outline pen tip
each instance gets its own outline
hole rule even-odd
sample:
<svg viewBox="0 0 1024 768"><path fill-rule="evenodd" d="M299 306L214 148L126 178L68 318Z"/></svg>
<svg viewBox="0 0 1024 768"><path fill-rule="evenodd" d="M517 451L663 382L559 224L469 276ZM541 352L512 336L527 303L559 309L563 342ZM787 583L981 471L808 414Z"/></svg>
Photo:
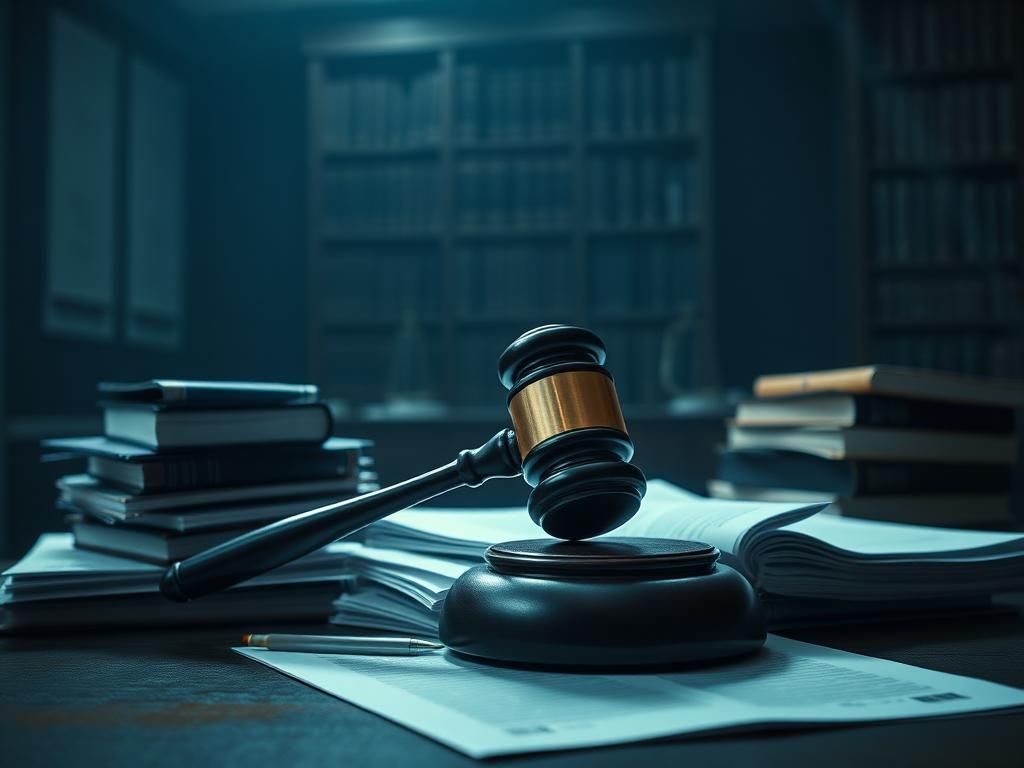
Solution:
<svg viewBox="0 0 1024 768"><path fill-rule="evenodd" d="M244 645L248 646L250 642L251 634L244 634L243 637L242 641Z"/></svg>
<svg viewBox="0 0 1024 768"><path fill-rule="evenodd" d="M417 651L424 652L443 649L445 645L434 641L425 640L417 638L412 638L410 641L410 647Z"/></svg>

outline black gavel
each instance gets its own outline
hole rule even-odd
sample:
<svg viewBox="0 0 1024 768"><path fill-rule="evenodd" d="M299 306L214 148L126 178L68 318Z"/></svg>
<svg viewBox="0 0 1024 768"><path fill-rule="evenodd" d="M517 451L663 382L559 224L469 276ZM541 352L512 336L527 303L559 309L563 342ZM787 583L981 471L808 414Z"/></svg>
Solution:
<svg viewBox="0 0 1024 768"><path fill-rule="evenodd" d="M547 533L564 540L585 540L615 529L635 514L647 489L644 474L630 462L634 447L627 433L612 377L604 365L607 351L599 337L584 328L549 324L524 333L505 350L498 362L499 378L508 391L508 406L513 428L501 430L476 450L464 450L448 464L398 484L284 519L250 532L168 567L159 586L167 598L183 602L233 586L309 553L397 511L405 509L462 486L477 487L489 478L522 476L533 488L528 501L529 516Z"/></svg>

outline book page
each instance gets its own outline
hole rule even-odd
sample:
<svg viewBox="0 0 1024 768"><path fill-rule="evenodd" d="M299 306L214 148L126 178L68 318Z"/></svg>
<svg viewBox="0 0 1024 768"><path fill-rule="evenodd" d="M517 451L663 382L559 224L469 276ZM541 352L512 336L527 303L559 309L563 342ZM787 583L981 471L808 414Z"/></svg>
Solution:
<svg viewBox="0 0 1024 768"><path fill-rule="evenodd" d="M766 529L780 527L812 515L824 508L827 504L756 502L711 499L698 496L663 481L655 480L651 484L640 513L616 531L614 535L664 538L701 541L717 546L723 553L739 556L744 538Z"/></svg>
<svg viewBox="0 0 1024 768"><path fill-rule="evenodd" d="M1024 706L1024 692L1004 686L770 636L764 650L737 662L676 673L611 674L547 672L484 665L444 652L416 657L356 656L278 652L252 648L234 648L236 652L476 758L612 744L726 729L749 729L768 724L808 725L885 721Z"/></svg>
<svg viewBox="0 0 1024 768"><path fill-rule="evenodd" d="M73 533L49 533L41 535L35 544L23 558L3 572L3 576L45 576L68 573L111 574L159 573L163 570L156 565L81 549L76 549L73 544Z"/></svg>
<svg viewBox="0 0 1024 768"><path fill-rule="evenodd" d="M743 537L767 527L779 527L814 514L827 504L745 502L710 499L693 494L661 480L651 480L640 509L630 521L606 535L615 536L636 536L698 540L712 544L727 554L737 554ZM481 551L487 545L508 540L551 538L531 521L525 508L506 508L491 510L421 508L398 513L375 525L390 532L402 527L410 538L415 537L424 542L441 540L479 542ZM375 534L371 532L367 542L378 545Z"/></svg>
<svg viewBox="0 0 1024 768"><path fill-rule="evenodd" d="M823 515L818 515L784 527L784 531L804 534L835 548L867 557L922 556L931 560L946 554L960 553L970 550L973 557L986 557L1003 552L1019 555L1024 547L1024 535L1017 533L941 528L917 525L908 525Z"/></svg>

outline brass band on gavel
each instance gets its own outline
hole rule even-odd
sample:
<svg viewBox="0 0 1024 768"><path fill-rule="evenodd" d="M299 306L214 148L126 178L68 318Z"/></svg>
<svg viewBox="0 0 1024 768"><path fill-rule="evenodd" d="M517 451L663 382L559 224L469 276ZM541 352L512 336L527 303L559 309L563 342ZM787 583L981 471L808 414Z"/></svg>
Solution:
<svg viewBox="0 0 1024 768"><path fill-rule="evenodd" d="M531 383L515 394L509 403L508 408L516 435L521 457L525 458L534 447L552 436L572 430L593 427L607 427L627 433L614 384L611 378L602 373L594 371L569 371L555 374Z"/></svg>

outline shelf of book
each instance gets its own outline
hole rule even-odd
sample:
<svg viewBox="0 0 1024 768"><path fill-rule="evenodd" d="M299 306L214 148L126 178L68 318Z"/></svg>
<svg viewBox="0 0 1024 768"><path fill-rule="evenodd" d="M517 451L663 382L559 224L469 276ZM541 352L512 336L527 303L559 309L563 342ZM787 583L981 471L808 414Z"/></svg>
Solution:
<svg viewBox="0 0 1024 768"><path fill-rule="evenodd" d="M595 323L621 325L632 325L641 326L646 325L663 326L672 321L675 316L673 312L667 311L655 312L631 313L599 312L594 314L593 319Z"/></svg>
<svg viewBox="0 0 1024 768"><path fill-rule="evenodd" d="M367 330L394 331L403 321L403 317L369 318L360 315L350 316L332 317L324 322L323 328L329 333L343 333L353 330ZM436 318L425 318L417 317L416 322L425 328L435 329L443 322Z"/></svg>
<svg viewBox="0 0 1024 768"><path fill-rule="evenodd" d="M340 232L324 232L321 241L324 246L342 246L361 243L373 242L384 243L411 243L437 240L441 235L439 231L408 231L380 229L362 231L348 230Z"/></svg>
<svg viewBox="0 0 1024 768"><path fill-rule="evenodd" d="M995 177L1006 176L1015 177L1019 172L1017 161L1013 159L994 160L956 161L886 164L876 164L871 170L873 175L880 178L891 177L898 178L909 177L913 178L946 177Z"/></svg>
<svg viewBox="0 0 1024 768"><path fill-rule="evenodd" d="M590 227L586 233L588 237L598 239L609 239L657 236L675 238L691 238L698 237L704 230L704 226L697 224L665 226L653 225L642 225L615 227L604 227L600 228Z"/></svg>
<svg viewBox="0 0 1024 768"><path fill-rule="evenodd" d="M871 75L870 80L874 85L937 84L944 85L957 82L986 81L1004 79L1012 79L1015 71L1011 65L986 66L976 66L960 69L951 67L943 68L920 69L915 71L887 72L877 72Z"/></svg>
<svg viewBox="0 0 1024 768"><path fill-rule="evenodd" d="M428 387L437 399L474 406L502 398L493 373L496 357L519 332L550 321L607 326L620 390L631 405L665 401L659 378L661 339L669 326L700 303L700 328L681 342L713 351L709 154L709 20L680 16L677 23L657 26L635 13L628 23L607 19L596 26L571 22L549 25L541 39L491 28L476 41L458 24L449 38L439 23L433 43L368 50L368 31L352 44L309 46L310 309L308 350L312 380L356 404L382 396L385 372L399 345L399 338L429 337ZM717 373L712 352L692 383L696 386L714 385ZM325 281L323 265L329 260L336 276ZM348 348L358 364L341 364Z"/></svg>
<svg viewBox="0 0 1024 768"><path fill-rule="evenodd" d="M873 324L874 331L883 334L889 334L902 333L908 331L923 331L929 333L944 333L981 332L997 334L1015 334L1019 332L1019 323L1014 322L982 319L952 319L946 320L937 319L933 320L876 320Z"/></svg>
<svg viewBox="0 0 1024 768"><path fill-rule="evenodd" d="M682 134L680 135L649 135L588 137L585 141L586 146L593 150L617 150L621 149L654 147L672 152L684 152L697 150L700 146L700 137L693 134Z"/></svg>
<svg viewBox="0 0 1024 768"><path fill-rule="evenodd" d="M854 295L859 317L858 355L863 361L930 366L1001 377L1024 378L1024 284L1019 277L1024 259L1024 238L1021 184L1024 177L1024 8L1013 0L979 0L969 4L932 0L851 0L848 4L855 42L848 72L852 123L854 198L851 202L855 266Z"/></svg>
<svg viewBox="0 0 1024 768"><path fill-rule="evenodd" d="M509 139L497 140L490 139L479 141L461 141L455 144L454 149L456 153L468 154L505 153L522 153L541 152L564 153L568 152L570 146L568 140L547 140L525 139L513 140Z"/></svg>
<svg viewBox="0 0 1024 768"><path fill-rule="evenodd" d="M929 271L936 275L972 275L977 273L979 265L975 263L955 263L939 261L933 257L926 261ZM919 273L922 268L919 264L874 263L870 265L870 271L876 275L875 279L896 275L905 274L914 275ZM1022 272L1023 264L1014 260L1003 263L995 262L979 266L997 276Z"/></svg>
<svg viewBox="0 0 1024 768"><path fill-rule="evenodd" d="M372 159L432 158L440 154L442 148L432 145L423 146L399 147L331 148L323 148L323 162L328 163L345 163L353 160Z"/></svg>
<svg viewBox="0 0 1024 768"><path fill-rule="evenodd" d="M454 239L466 241L493 240L551 240L568 239L572 233L566 228L547 229L523 227L519 228L497 229L492 230L486 229L459 231L453 234Z"/></svg>

